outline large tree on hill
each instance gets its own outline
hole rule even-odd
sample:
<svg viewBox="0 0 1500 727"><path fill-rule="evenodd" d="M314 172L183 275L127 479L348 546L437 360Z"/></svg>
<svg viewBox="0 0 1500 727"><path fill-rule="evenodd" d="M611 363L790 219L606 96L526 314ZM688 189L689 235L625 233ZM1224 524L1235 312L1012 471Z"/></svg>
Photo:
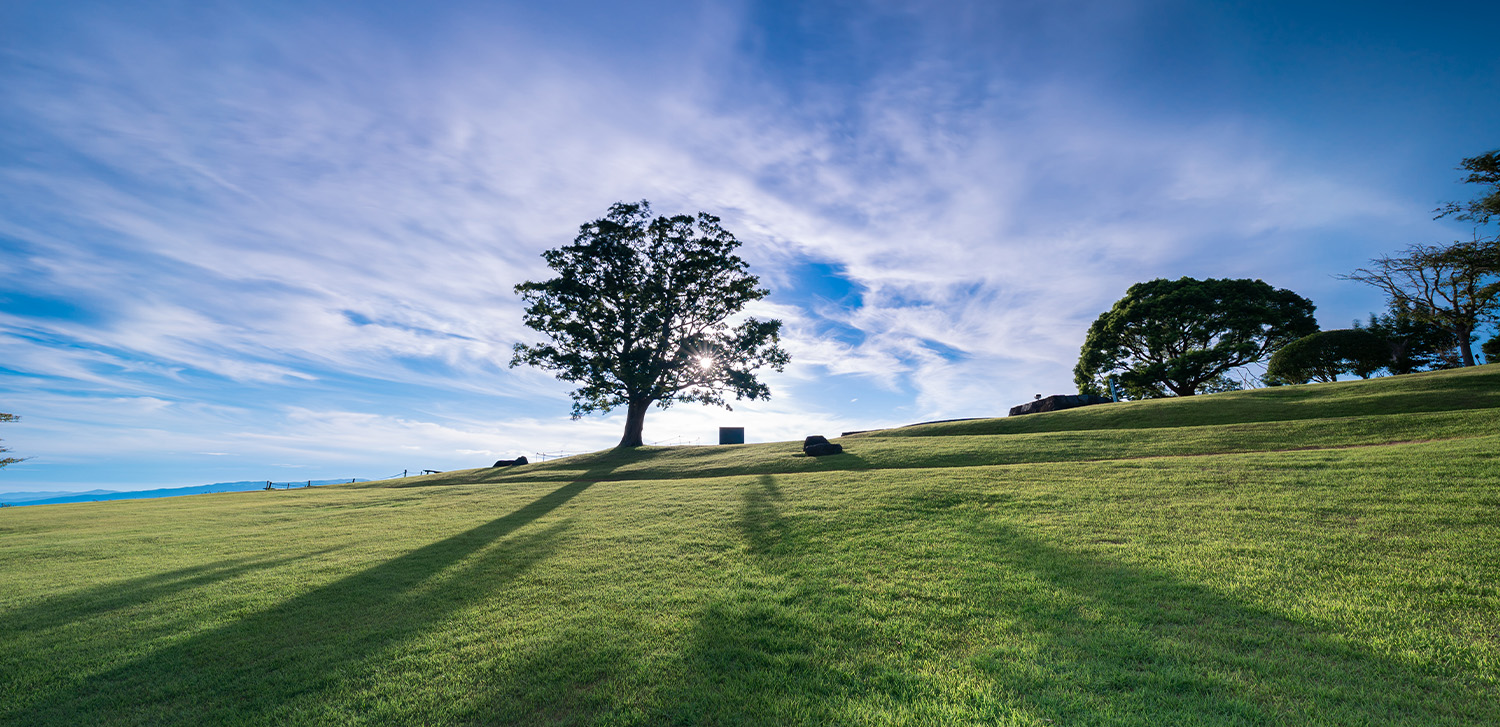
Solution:
<svg viewBox="0 0 1500 727"><path fill-rule="evenodd" d="M557 278L515 286L526 304L525 325L550 337L547 343L515 345L511 367L527 364L553 371L561 379L580 385L572 393L574 419L587 413L627 406L626 426L619 447L641 446L646 411L653 403L664 408L675 402L694 402L729 407L724 397L766 399L771 392L753 373L764 366L780 372L790 358L778 345L781 321L747 318L732 327L728 321L749 303L768 295L735 252L739 243L712 214L653 217L647 201L633 204L616 203L604 217L582 225L574 243L542 253Z"/></svg>
<svg viewBox="0 0 1500 727"><path fill-rule="evenodd" d="M1175 280L1160 279L1136 284L1090 327L1074 375L1081 393L1108 395L1108 379L1113 375L1129 398L1152 398L1189 395L1229 388L1227 374L1233 369L1265 359L1279 347L1317 331L1313 304L1295 293L1273 287L1257 279L1195 279L1186 277Z"/></svg>

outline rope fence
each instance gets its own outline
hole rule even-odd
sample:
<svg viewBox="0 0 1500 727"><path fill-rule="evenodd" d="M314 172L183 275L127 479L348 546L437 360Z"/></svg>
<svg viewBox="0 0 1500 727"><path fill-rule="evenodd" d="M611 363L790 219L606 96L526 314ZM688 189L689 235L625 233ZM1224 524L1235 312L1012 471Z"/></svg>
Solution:
<svg viewBox="0 0 1500 727"><path fill-rule="evenodd" d="M264 490L301 488L306 488L336 484L345 484L344 479L325 479L323 480L315 480L278 482L267 480L265 484ZM349 478L348 484L352 484L360 480L357 478Z"/></svg>

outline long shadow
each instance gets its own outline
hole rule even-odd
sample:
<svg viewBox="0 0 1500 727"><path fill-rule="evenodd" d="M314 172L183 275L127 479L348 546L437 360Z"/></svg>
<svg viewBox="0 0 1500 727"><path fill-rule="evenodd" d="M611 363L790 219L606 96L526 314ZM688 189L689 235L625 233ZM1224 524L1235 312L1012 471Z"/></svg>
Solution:
<svg viewBox="0 0 1500 727"><path fill-rule="evenodd" d="M666 686L653 709L660 713L648 721L665 724L760 725L768 724L841 724L831 698L859 689L858 675L833 663L827 656L867 640L868 634L854 619L831 614L843 610L828 584L805 567L812 535L782 513L784 496L774 476L764 474L743 488L737 527L747 546L750 569L738 575L727 593L711 601L698 616L682 657L679 682Z"/></svg>
<svg viewBox="0 0 1500 727"><path fill-rule="evenodd" d="M868 562L829 566L815 523L784 515L785 495L772 476L744 488L738 522L751 565L701 610L687 642L676 683L665 685L648 711L648 724L999 723L1146 725L1175 724L1251 725L1294 724L1470 725L1498 723L1500 696L1486 690L1483 673L1385 655L1327 625L1300 622L1170 574L1050 544L970 511L943 515L944 506L922 499L893 504L897 520L932 521L942 535L899 544L902 555L888 558L876 548L862 555ZM848 527L877 529L894 516L890 511L852 517ZM878 585L850 584L864 568ZM919 549L926 560L909 559Z"/></svg>
<svg viewBox="0 0 1500 727"><path fill-rule="evenodd" d="M620 622L578 624L548 631L505 658L470 702L472 715L462 723L549 725L598 724L647 725L699 724L712 725L839 724L824 698L857 688L856 677L820 662L821 656L861 637L851 620L825 615L824 582L803 573L796 563L806 555L810 534L782 513L784 496L775 478L767 474L742 485L732 531L742 542L749 568L730 567L723 585L700 610L695 609L693 624L670 656L630 626L637 614L623 614Z"/></svg>
<svg viewBox="0 0 1500 727"><path fill-rule="evenodd" d="M1459 668L1394 659L1328 627L1299 622L1168 574L1046 544L1002 523L982 522L970 529L970 541L992 567L966 586L1014 624L1012 643L1041 640L1040 651L992 647L974 661L1004 692L1021 695L1035 713L1058 724L1302 724L1463 725L1491 723L1500 712L1500 698L1483 688L1477 675L1464 676Z"/></svg>
<svg viewBox="0 0 1500 727"><path fill-rule="evenodd" d="M256 571L283 566L298 561L327 555L331 550L275 558L236 558L186 567L170 571L105 583L48 599L22 613L6 613L0 631L36 631L84 621L135 608L192 589L239 577Z"/></svg>
<svg viewBox="0 0 1500 727"><path fill-rule="evenodd" d="M587 481L562 486L511 513L291 599L272 608L157 651L141 659L54 690L39 690L0 713L0 721L12 724L271 724L318 713L323 696L332 694L386 649L416 636L468 604L484 598L554 552L571 524L569 520L497 543L564 504L592 485ZM440 588L423 588L441 574L445 575Z"/></svg>
<svg viewBox="0 0 1500 727"><path fill-rule="evenodd" d="M185 593L262 570L279 567L327 553L307 553L289 557L262 559L236 558L97 585L63 594L24 608L9 608L0 614L0 673L9 677L0 681L0 705L15 705L29 700L59 674L80 670L99 655L89 649L90 642L99 640L101 635L138 646L171 636L182 627L181 620L150 617L153 604L181 598ZM49 666L47 673L26 667L42 658Z"/></svg>

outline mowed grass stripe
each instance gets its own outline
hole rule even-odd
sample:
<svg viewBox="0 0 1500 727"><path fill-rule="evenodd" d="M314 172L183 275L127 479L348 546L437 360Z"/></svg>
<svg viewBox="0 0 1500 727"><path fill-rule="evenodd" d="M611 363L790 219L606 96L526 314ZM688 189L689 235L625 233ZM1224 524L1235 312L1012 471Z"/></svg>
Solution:
<svg viewBox="0 0 1500 727"><path fill-rule="evenodd" d="M4 512L0 661L7 676L0 717L17 724L384 723L648 724L1480 724L1497 722L1496 591L1497 437L1490 435L1427 443L1335 450L925 469L616 481L600 466L591 481L247 493L158 501L27 508Z"/></svg>

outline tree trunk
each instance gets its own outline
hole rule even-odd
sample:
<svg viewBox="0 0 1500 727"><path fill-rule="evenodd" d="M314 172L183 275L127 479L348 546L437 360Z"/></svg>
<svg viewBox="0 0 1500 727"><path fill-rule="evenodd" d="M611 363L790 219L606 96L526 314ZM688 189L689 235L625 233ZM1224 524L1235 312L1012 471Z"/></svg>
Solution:
<svg viewBox="0 0 1500 727"><path fill-rule="evenodd" d="M643 445L642 436L645 416L651 402L647 400L631 400L628 405L626 426L621 440L618 447L638 447Z"/></svg>
<svg viewBox="0 0 1500 727"><path fill-rule="evenodd" d="M1476 365L1471 343L1470 339L1472 335L1472 328L1458 331L1457 336L1458 346L1461 352L1462 362L1464 367L1471 367Z"/></svg>

